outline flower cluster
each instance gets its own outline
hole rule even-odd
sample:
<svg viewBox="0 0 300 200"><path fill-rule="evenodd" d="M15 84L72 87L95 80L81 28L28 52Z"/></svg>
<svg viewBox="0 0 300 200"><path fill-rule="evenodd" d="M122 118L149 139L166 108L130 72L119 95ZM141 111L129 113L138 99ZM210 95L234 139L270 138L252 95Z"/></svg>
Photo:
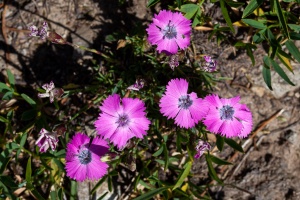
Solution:
<svg viewBox="0 0 300 200"><path fill-rule="evenodd" d="M196 93L193 92L189 94L187 93L188 87L188 82L184 79L173 79L167 85L165 94L162 97L159 104L161 113L166 117L175 119L175 124L181 127L188 128L193 128L201 119L209 131L228 137L239 137L244 138L251 132L252 124L252 114L246 105L239 103L240 98L236 97L228 99L220 98L216 95L210 95L202 99L197 97Z"/></svg>

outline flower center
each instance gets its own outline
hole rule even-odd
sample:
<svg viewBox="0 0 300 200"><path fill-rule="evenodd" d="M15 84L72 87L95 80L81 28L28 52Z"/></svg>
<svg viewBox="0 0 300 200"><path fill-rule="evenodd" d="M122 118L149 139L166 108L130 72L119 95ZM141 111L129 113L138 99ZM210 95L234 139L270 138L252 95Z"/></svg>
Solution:
<svg viewBox="0 0 300 200"><path fill-rule="evenodd" d="M91 162L92 159L91 154L91 153L88 149L84 148L85 149L80 149L79 155L78 156L80 163L86 165Z"/></svg>
<svg viewBox="0 0 300 200"><path fill-rule="evenodd" d="M129 122L129 120L128 115L124 114L121 114L116 122L119 126L123 127L127 125Z"/></svg>
<svg viewBox="0 0 300 200"><path fill-rule="evenodd" d="M163 35L163 39L168 38L166 39L171 39L176 38L177 34L177 33L176 29L174 25L171 25L171 19L168 24L162 31L164 36Z"/></svg>
<svg viewBox="0 0 300 200"><path fill-rule="evenodd" d="M188 109L192 104L194 102L191 100L189 95L185 95L187 96L181 96L179 99L178 104L178 108Z"/></svg>
<svg viewBox="0 0 300 200"><path fill-rule="evenodd" d="M221 118L221 120L232 120L233 118L234 111L233 107L229 106L230 105L226 105L224 106L219 110Z"/></svg>

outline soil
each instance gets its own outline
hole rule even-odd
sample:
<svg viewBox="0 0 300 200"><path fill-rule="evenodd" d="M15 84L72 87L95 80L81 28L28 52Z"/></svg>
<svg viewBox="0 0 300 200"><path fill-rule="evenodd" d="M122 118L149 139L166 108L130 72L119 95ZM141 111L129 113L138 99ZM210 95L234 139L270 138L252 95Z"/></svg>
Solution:
<svg viewBox="0 0 300 200"><path fill-rule="evenodd" d="M209 32L193 31L193 38L194 44L199 54L204 53L211 55L217 60L219 72L221 76L230 78L231 80L219 82L213 92L227 98L240 95L242 103L246 103L253 113L254 130L258 129L266 120L271 119L263 129L258 131L253 140L244 139L241 143L249 142L250 146L246 149L245 154L238 154L233 166L221 174L226 186L215 186L209 191L213 199L261 199L265 200L300 199L300 125L299 121L300 117L300 65L293 62L294 74L286 72L296 86L290 86L274 73L272 75L273 91L269 90L264 83L262 75L262 59L266 52L263 46L259 46L254 52L256 62L254 66L244 50L232 48L232 41L247 38L247 31L236 28L237 35L228 35L228 42L224 42L218 45L215 39L207 40ZM66 46L56 45L34 38L29 38L27 29L31 25L41 25L44 20L48 22L50 27L69 41L79 45L87 46L103 50L110 44L104 42L104 38L116 29L124 30L124 33L131 31L131 25L139 22L144 25L149 23L155 11L161 9L165 5L158 5L153 9L146 8L147 0L126 0L122 6L118 6L121 1L115 0L106 1L102 0L44 0L40 1L32 0L11 0L1 7L2 19L2 33L0 37L0 81L4 81L6 74L6 68L10 69L16 78L16 84L20 87L29 89L33 91L44 83L49 82L55 77L56 84L60 86L72 83L79 85L88 82L91 71L89 64L94 55ZM207 5L205 12L209 13L215 22L224 23L220 10L213 6ZM88 186L92 183L81 183L79 187L78 195L80 199L88 199ZM196 161L191 172L198 176L206 176L207 170L203 170ZM104 184L95 195L99 196L108 189ZM119 189L115 189L114 193L110 193L112 199L117 198ZM234 153L229 151L226 155L221 154L222 158L227 159ZM271 117L281 111L275 118ZM102 63L99 57L97 62Z"/></svg>

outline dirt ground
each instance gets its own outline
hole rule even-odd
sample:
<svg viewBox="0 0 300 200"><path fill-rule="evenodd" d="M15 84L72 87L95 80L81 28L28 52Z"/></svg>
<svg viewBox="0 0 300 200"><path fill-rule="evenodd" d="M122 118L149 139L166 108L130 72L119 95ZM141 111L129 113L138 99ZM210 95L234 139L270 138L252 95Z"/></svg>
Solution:
<svg viewBox="0 0 300 200"><path fill-rule="evenodd" d="M210 193L214 199L248 199L265 200L300 199L300 125L299 121L300 117L300 65L293 62L294 74L287 73L296 86L290 86L274 73L272 75L273 91L269 90L263 81L262 74L262 59L266 52L261 45L255 52L256 64L252 66L251 61L244 50L234 49L231 44L225 42L218 46L214 40L207 41L208 33L194 30L192 38L199 52L211 55L218 61L220 75L231 78L231 80L218 83L214 92L225 98L241 95L241 102L247 104L253 113L254 130L258 129L265 121L267 125L257 132L252 143L249 139L245 154L239 154L233 167L221 174L227 185L223 187L219 186L212 187ZM58 85L64 85L70 82L77 84L83 83L89 80L88 60L93 56L89 53L84 52L65 46L54 45L36 38L27 38L27 28L31 25L40 25L45 20L49 23L50 27L64 37L76 44L104 49L107 45L104 41L105 36L117 29L130 30L130 24L140 21L145 24L152 18L152 12L156 9L146 9L147 0L136 0L128 1L120 8L117 0L112 0L108 2L104 0L46 0L38 1L22 0L16 1L10 0L7 6L1 8L1 13L5 18L0 37L0 80L4 81L5 71L8 67L16 77L16 83L21 86L34 89L42 84L51 80L55 77ZM214 10L214 7L208 6L207 11L216 20L223 20L219 10ZM196 175L205 176L208 171L197 168L196 163L192 170ZM80 199L84 199L88 187L81 185ZM236 34L232 39L240 39L247 36L244 34ZM226 160L234 154L230 152L225 155L220 155ZM243 143L248 140L244 138ZM277 113L276 117L271 117Z"/></svg>

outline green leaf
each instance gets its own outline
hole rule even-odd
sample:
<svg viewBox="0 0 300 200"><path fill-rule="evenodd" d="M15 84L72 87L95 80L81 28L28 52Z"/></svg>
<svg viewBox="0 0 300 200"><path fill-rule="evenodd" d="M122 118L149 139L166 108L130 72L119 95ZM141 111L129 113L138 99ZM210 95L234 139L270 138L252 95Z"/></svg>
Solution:
<svg viewBox="0 0 300 200"><path fill-rule="evenodd" d="M23 133L21 139L20 143L20 147L23 147L26 141L27 137L27 133Z"/></svg>
<svg viewBox="0 0 300 200"><path fill-rule="evenodd" d="M253 42L257 44L258 44L264 40L265 40L264 33L266 30L267 29L264 29L260 31L255 34L254 34L253 38Z"/></svg>
<svg viewBox="0 0 300 200"><path fill-rule="evenodd" d="M11 91L11 88L9 87L5 84L1 82L0 83L0 92L3 92L5 90Z"/></svg>
<svg viewBox="0 0 300 200"><path fill-rule="evenodd" d="M5 118L1 116L0 117L0 121L4 123L8 123L9 121Z"/></svg>
<svg viewBox="0 0 300 200"><path fill-rule="evenodd" d="M243 149L237 142L233 140L228 138L224 138L225 144L226 142L229 146L238 151L244 153Z"/></svg>
<svg viewBox="0 0 300 200"><path fill-rule="evenodd" d="M246 3L240 2L230 1L226 1L227 4L231 7L237 8L244 5Z"/></svg>
<svg viewBox="0 0 300 200"><path fill-rule="evenodd" d="M224 138L222 136L218 135L216 135L217 140L216 143L218 150L221 151L223 150L224 142Z"/></svg>
<svg viewBox="0 0 300 200"><path fill-rule="evenodd" d="M36 105L36 102L28 96L26 94L22 93L21 96L23 99L33 107L37 106Z"/></svg>
<svg viewBox="0 0 300 200"><path fill-rule="evenodd" d="M185 179L189 174L192 166L192 161L189 161L185 164L185 168L181 175L177 181L175 185L172 189L173 190L174 190L179 187L181 186Z"/></svg>
<svg viewBox="0 0 300 200"><path fill-rule="evenodd" d="M225 2L224 0L220 0L221 10L224 18L227 24L233 33L235 33L235 31L233 27L232 22L229 16L228 11L226 7Z"/></svg>
<svg viewBox="0 0 300 200"><path fill-rule="evenodd" d="M170 160L168 155L169 153L168 154L168 149L165 142L164 144L163 142L162 147L163 145L164 160L165 158L164 170L166 171L168 167Z"/></svg>
<svg viewBox="0 0 300 200"><path fill-rule="evenodd" d="M159 156L163 151L163 146L162 146L152 155L155 157Z"/></svg>
<svg viewBox="0 0 300 200"><path fill-rule="evenodd" d="M247 45L246 46L246 50L247 54L250 58L253 66L255 65L255 60L252 50L251 46Z"/></svg>
<svg viewBox="0 0 300 200"><path fill-rule="evenodd" d="M290 38L289 33L287 26L285 17L282 12L282 10L280 4L278 0L274 0L274 7L278 17L280 24L281 25L284 32L287 38Z"/></svg>
<svg viewBox="0 0 300 200"><path fill-rule="evenodd" d="M35 118L36 114L37 114L36 109L31 109L29 110L28 110L22 113L21 118L22 121L27 121L32 119Z"/></svg>
<svg viewBox="0 0 300 200"><path fill-rule="evenodd" d="M31 164L31 157L29 157L28 160L26 168L25 180L26 178L27 183L31 183L31 177L32 173ZM30 188L29 188L27 189L32 189Z"/></svg>
<svg viewBox="0 0 300 200"><path fill-rule="evenodd" d="M211 161L219 165L232 165L232 163L225 160L219 158L212 155L210 155Z"/></svg>
<svg viewBox="0 0 300 200"><path fill-rule="evenodd" d="M292 82L290 80L286 74L279 65L280 64L276 63L273 59L270 59L271 63L274 68L274 69L285 81L291 85L295 86L296 85Z"/></svg>
<svg viewBox="0 0 300 200"><path fill-rule="evenodd" d="M286 46L289 51L298 62L300 63L300 53L298 49L293 42L294 41L289 40L288 39L285 43Z"/></svg>
<svg viewBox="0 0 300 200"><path fill-rule="evenodd" d="M289 27L296 32L300 32L300 25L292 24L288 24Z"/></svg>
<svg viewBox="0 0 300 200"><path fill-rule="evenodd" d="M271 64L266 64L269 62L269 58L268 56L264 56L264 65L262 71L263 77L266 84L270 90L274 90L272 89L271 80L271 76L270 67L269 65Z"/></svg>
<svg viewBox="0 0 300 200"><path fill-rule="evenodd" d="M7 91L9 92L6 92L2 98L4 100L8 100L12 99L13 95L13 92L11 91Z"/></svg>
<svg viewBox="0 0 300 200"><path fill-rule="evenodd" d="M158 188L150 191L134 199L135 200L146 200L150 199L155 196L155 195L160 194L164 191L168 189L170 187L165 186L164 187Z"/></svg>
<svg viewBox="0 0 300 200"><path fill-rule="evenodd" d="M12 87L13 89L15 85L15 81L14 76L11 72L12 71L8 70L7 71L8 80L10 84Z"/></svg>
<svg viewBox="0 0 300 200"><path fill-rule="evenodd" d="M147 5L148 8L151 7L160 1L161 0L149 0L149 1Z"/></svg>
<svg viewBox="0 0 300 200"><path fill-rule="evenodd" d="M181 6L180 11L184 13L186 13L185 16L187 19L191 19L196 13L199 9L199 6L196 4L185 4Z"/></svg>
<svg viewBox="0 0 300 200"><path fill-rule="evenodd" d="M292 60L291 56L280 49L278 49L276 54L277 56L280 60L287 68L287 69L293 73L293 69L291 65L290 60Z"/></svg>
<svg viewBox="0 0 300 200"><path fill-rule="evenodd" d="M218 183L223 184L222 180L220 180L214 168L213 167L211 159L209 155L210 154L205 154L206 161L208 166L208 170L210 175L212 178L213 179L218 182Z"/></svg>
<svg viewBox="0 0 300 200"><path fill-rule="evenodd" d="M250 19L242 19L243 22L255 28L260 29L264 29L268 27L263 23L256 20Z"/></svg>
<svg viewBox="0 0 300 200"><path fill-rule="evenodd" d="M246 7L244 11L243 12L242 18L244 18L251 14L252 12L253 14L253 11L261 5L264 1L265 0L251 0L247 6Z"/></svg>
<svg viewBox="0 0 300 200"><path fill-rule="evenodd" d="M73 180L71 180L71 186L70 191L71 189L70 193L71 192L70 200L76 200L77 198L77 182Z"/></svg>
<svg viewBox="0 0 300 200"><path fill-rule="evenodd" d="M290 32L290 38L293 40L300 40L300 33L292 32Z"/></svg>

